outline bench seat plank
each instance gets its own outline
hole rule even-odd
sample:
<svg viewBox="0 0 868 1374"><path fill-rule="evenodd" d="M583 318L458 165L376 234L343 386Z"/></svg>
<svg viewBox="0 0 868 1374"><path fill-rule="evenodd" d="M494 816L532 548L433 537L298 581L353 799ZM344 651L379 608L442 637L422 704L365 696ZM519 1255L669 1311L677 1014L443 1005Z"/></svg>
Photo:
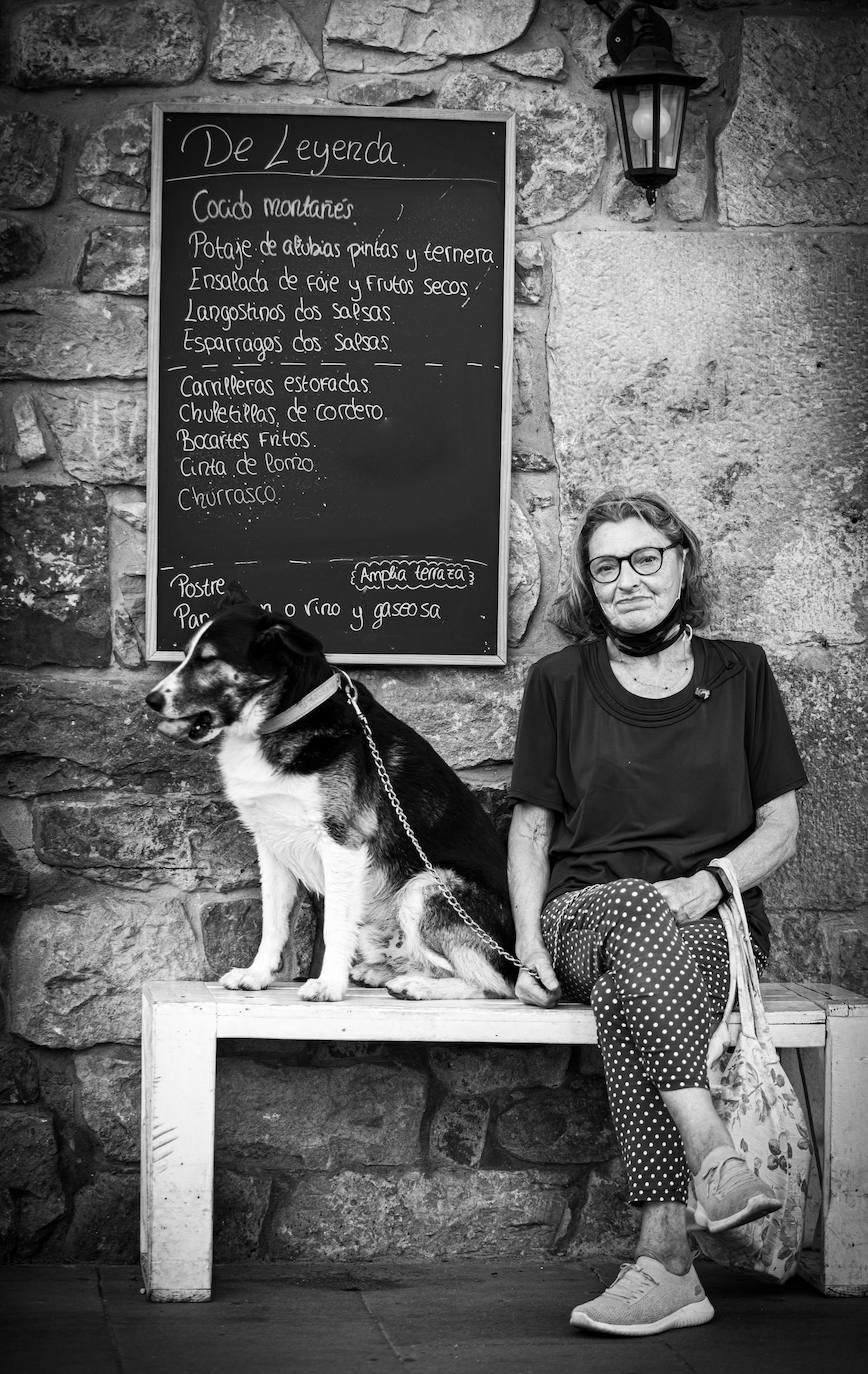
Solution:
<svg viewBox="0 0 868 1374"><path fill-rule="evenodd" d="M261 992L228 991L216 983L197 986L214 1001L217 1038L316 1040L364 1040L445 1043L536 1044L596 1044L596 1028L591 1008L577 1003L562 1003L553 1010L528 1007L513 999L450 1000L439 1002L400 1001L379 990L352 988L340 1003L306 1003L299 998L299 985L280 984ZM774 1040L779 1047L824 1046L826 1011L787 984L764 984L762 994ZM178 1001L179 983L151 983L146 994L156 1003ZM730 1023L735 1029L740 1021L736 1012Z"/></svg>

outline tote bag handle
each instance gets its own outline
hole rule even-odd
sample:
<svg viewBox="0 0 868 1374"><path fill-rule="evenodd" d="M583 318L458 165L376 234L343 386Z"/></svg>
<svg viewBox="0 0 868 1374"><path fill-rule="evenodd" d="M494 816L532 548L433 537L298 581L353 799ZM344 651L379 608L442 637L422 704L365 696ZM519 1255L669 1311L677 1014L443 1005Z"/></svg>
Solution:
<svg viewBox="0 0 868 1374"><path fill-rule="evenodd" d="M721 906L720 910L726 931L730 957L730 986L724 1022L733 1010L734 994L737 989L742 1033L756 1039L770 1040L771 1035L764 1009L756 961L751 942L747 918L737 877L731 863L726 859L713 860L709 866L719 869L726 875L732 894Z"/></svg>

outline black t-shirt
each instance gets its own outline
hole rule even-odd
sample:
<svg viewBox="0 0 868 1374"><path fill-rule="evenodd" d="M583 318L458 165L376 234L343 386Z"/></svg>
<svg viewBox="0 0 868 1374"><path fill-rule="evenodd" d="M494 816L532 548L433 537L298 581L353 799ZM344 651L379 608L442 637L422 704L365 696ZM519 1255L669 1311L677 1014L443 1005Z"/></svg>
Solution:
<svg viewBox="0 0 868 1374"><path fill-rule="evenodd" d="M550 848L551 877L546 900L570 889L632 876L654 881L692 875L731 850L754 831L756 809L808 782L777 686L763 650L753 643L693 637L694 676L684 689L667 698L649 699L628 692L614 677L603 640L571 645L540 660L530 671L519 718L510 797L557 813ZM742 893L749 922L759 946L767 952L769 927L759 886Z"/></svg>

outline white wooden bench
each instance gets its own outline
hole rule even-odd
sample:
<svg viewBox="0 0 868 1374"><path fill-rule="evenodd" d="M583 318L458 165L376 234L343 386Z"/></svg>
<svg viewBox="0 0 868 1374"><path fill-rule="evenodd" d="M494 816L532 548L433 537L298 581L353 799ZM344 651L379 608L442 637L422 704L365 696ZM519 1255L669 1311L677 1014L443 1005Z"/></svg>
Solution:
<svg viewBox="0 0 868 1374"><path fill-rule="evenodd" d="M143 992L141 1254L145 1291L154 1301L207 1301L211 1294L216 1046L217 1039L232 1038L302 1041L379 1041L493 1044L594 1044L597 1036L590 1008L564 1003L554 1010L533 1009L515 1001L398 1002L380 991L354 989L342 1003L301 1003L297 986L286 984L258 993L229 992L218 985L193 982L147 983ZM808 1111L817 1143L817 1176L801 1273L826 1294L868 1293L868 999L829 985L764 984L763 995L772 1031L788 1072Z"/></svg>

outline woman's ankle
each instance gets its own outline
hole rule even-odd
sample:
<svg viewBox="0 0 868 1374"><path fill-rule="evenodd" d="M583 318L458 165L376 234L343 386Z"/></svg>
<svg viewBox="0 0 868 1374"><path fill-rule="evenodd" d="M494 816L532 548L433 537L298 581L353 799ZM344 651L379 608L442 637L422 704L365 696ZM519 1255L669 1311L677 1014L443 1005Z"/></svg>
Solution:
<svg viewBox="0 0 868 1374"><path fill-rule="evenodd" d="M693 1256L689 1246L686 1250L676 1249L671 1250L649 1245L644 1245L640 1242L637 1246L635 1256L636 1260L643 1255L652 1258L661 1264L668 1272L682 1277L688 1273L693 1263Z"/></svg>
<svg viewBox="0 0 868 1374"><path fill-rule="evenodd" d="M658 1261L672 1274L685 1275L692 1265L692 1251L686 1228L686 1210L683 1204L671 1202L660 1203L650 1202L643 1205L640 1229L635 1251L636 1257L646 1255Z"/></svg>

